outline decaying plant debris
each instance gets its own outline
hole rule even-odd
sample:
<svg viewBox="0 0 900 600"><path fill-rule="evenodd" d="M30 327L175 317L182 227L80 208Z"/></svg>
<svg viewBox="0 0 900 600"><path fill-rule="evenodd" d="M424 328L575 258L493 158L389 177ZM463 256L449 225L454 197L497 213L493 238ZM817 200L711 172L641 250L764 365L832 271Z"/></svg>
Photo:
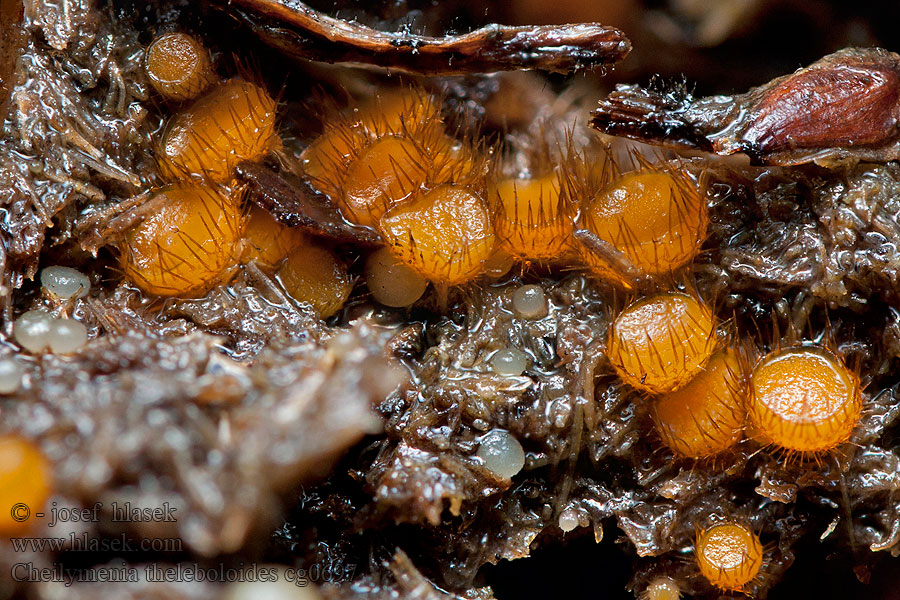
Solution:
<svg viewBox="0 0 900 600"><path fill-rule="evenodd" d="M898 159L897 133L900 116L900 55L880 49L854 49L840 50L791 75L779 78L746 94L730 97L724 96L695 100L683 88L666 91L643 90L635 86L620 86L594 113L593 124L606 133L698 148L723 154L745 152L761 164L792 165L814 162L821 164L856 161L884 162Z"/></svg>
<svg viewBox="0 0 900 600"><path fill-rule="evenodd" d="M534 27L506 27L494 25L463 35L436 38L414 35L409 32L387 33L324 15L300 3L280 0L239 0L240 13L262 39L289 55L299 58L331 62L357 62L414 74L431 75L451 75L504 70L533 69L565 73L573 70L612 65L622 60L631 49L630 42L620 30L596 24Z"/></svg>
<svg viewBox="0 0 900 600"><path fill-rule="evenodd" d="M237 166L237 177L247 184L248 199L271 214L280 222L291 227L300 228L312 234L343 242L352 242L364 244L377 244L380 240L378 235L366 228L352 227L344 221L336 207L329 203L326 197L304 181L289 181L283 176L262 165L247 162Z"/></svg>
<svg viewBox="0 0 900 600"><path fill-rule="evenodd" d="M36 440L52 462L59 505L82 506L126 500L150 507L169 502L180 508L177 523L83 523L71 529L78 536L178 537L185 545L178 553L125 556L129 564L232 564L269 561L298 565L356 565L318 593L331 598L492 598L483 578L485 564L528 559L535 548L565 547L566 537L619 538L635 565L630 586L637 594L658 574L675 577L685 593L715 597L688 559L696 524L711 512L736 515L759 532L768 549L764 573L746 592L763 597L794 562L798 542L822 537L820 553L837 552L862 575L876 553L900 550L897 358L900 351L900 277L899 166L863 162L832 171L814 166L751 167L706 157L689 163L709 176L712 229L691 277L700 294L713 300L734 331L773 346L782 337L831 337L865 383L866 414L846 450L815 463L787 463L746 444L724 459L696 464L672 459L652 432L647 401L617 381L604 355L608 316L626 297L578 273L537 270L461 289L442 314L432 298L409 313L379 309L359 290L341 316L326 324L252 264L202 298L159 301L122 282L105 244L156 179L150 143L170 108L152 99L140 67L147 36L197 18L164 5L152 11L150 33L136 29L134 16L85 0L63 3L25 2L24 13L0 9L0 30L26 32L4 37L0 108L7 107L0 144L4 357L20 353L9 337L14 317L35 306L75 315L89 327L91 341L72 357L19 355L27 373L21 390L0 400L0 429ZM300 10L284 15L287 4L241 0L241 9L217 4L210 13L248 19L247 28L289 55L335 62L354 60L414 73L440 74L525 67L561 70L622 59L628 41L610 28L570 28L548 57L528 55L526 44L558 30L527 29L444 38L393 37L347 23L342 47L322 43L322 30L344 23ZM378 241L337 219L333 209L274 162L240 167L248 198L287 222L351 246ZM715 110L675 89L657 93L626 87L605 100L604 110L665 97L681 121L647 110L621 128L605 125L608 131L710 148L708 132L728 125ZM541 145L533 138L564 130L581 118L571 138L589 144L585 105L526 110L519 121L541 127L508 132L511 154ZM474 457L480 436L495 427L511 431L527 451L526 469L512 480L498 478ZM498 113L490 102L521 83L514 78L431 79L452 104L478 104L479 117ZM91 277L95 291L67 306L54 303L31 281L40 268L53 264L76 265ZM118 597L216 598L224 587L207 581L178 585L142 582L103 588ZM550 302L546 317L518 319L510 297L523 281L541 284ZM527 352L532 364L520 377L499 376L487 364L492 353L511 344ZM120 558L106 555L80 561L47 553L26 558L42 566L63 560L87 570ZM311 139L300 117L284 117L287 152ZM587 31L602 40L592 56L560 53ZM0 593L60 598L55 584L18 585ZM896 139L871 142L859 160L890 160ZM744 148L782 165L800 162L781 147ZM787 78L729 102L758 105ZM357 75L306 66L330 87ZM67 597L96 597L95 583L67 587ZM26 559L0 544L0 570ZM886 52L848 51L837 58L889 57ZM558 526L563 513L581 526L567 535ZM285 110L309 99L291 97L282 98ZM61 535L41 528L33 535Z"/></svg>

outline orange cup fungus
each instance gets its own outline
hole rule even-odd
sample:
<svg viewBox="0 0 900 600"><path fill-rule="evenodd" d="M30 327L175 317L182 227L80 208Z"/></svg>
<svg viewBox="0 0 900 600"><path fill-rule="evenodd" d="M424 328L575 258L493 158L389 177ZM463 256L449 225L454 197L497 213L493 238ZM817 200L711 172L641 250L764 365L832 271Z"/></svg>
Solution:
<svg viewBox="0 0 900 600"><path fill-rule="evenodd" d="M486 261L491 257L494 246L494 234L489 213L479 196L464 186L445 184L425 193L419 193L409 200L394 207L384 214L380 222L380 228L384 237L397 257L427 279L444 286L464 283L480 274Z"/></svg>
<svg viewBox="0 0 900 600"><path fill-rule="evenodd" d="M682 293L661 293L641 300L626 307L610 326L607 352L614 369L624 381L636 388L658 394L677 390L692 380L706 365L716 347L716 323L711 309L696 297Z"/></svg>
<svg viewBox="0 0 900 600"><path fill-rule="evenodd" d="M697 536L695 548L696 558L701 574L716 588L727 591L741 591L745 585L753 580L758 574L763 562L763 548L757 535L742 524L730 522L718 524L703 530Z"/></svg>
<svg viewBox="0 0 900 600"><path fill-rule="evenodd" d="M555 172L542 177L531 179L519 179L513 178L500 180L490 190L496 235L500 246L519 259L547 261L559 259L571 249L574 220L567 193L563 190L559 177Z"/></svg>
<svg viewBox="0 0 900 600"><path fill-rule="evenodd" d="M306 239L301 230L297 228L288 227L277 221L266 211L252 204L249 211L243 238L243 247L240 260L244 263L255 261L266 267L273 267L282 261L293 248L304 243Z"/></svg>
<svg viewBox="0 0 900 600"><path fill-rule="evenodd" d="M426 166L429 159L414 142L406 138L387 134L367 146L351 164L348 169L339 203L346 217L355 223L373 227L391 205L404 199L424 185L427 175Z"/></svg>
<svg viewBox="0 0 900 600"><path fill-rule="evenodd" d="M465 184L483 176L484 162L470 143L457 141L445 133L439 102L419 88L389 90L352 112L338 116L336 121L326 126L325 131L306 148L301 156L303 170L316 188L325 193L338 205L347 220L363 226L376 227L385 211L417 194L448 183Z"/></svg>
<svg viewBox="0 0 900 600"><path fill-rule="evenodd" d="M50 466L41 452L32 442L13 435L0 436L0 536L14 536L27 532L33 523L31 515L41 511L50 496L52 484Z"/></svg>
<svg viewBox="0 0 900 600"><path fill-rule="evenodd" d="M354 115L366 130L376 134L410 132L416 130L442 127L441 106L432 95L418 87L398 87L382 91L360 106Z"/></svg>
<svg viewBox="0 0 900 600"><path fill-rule="evenodd" d="M235 166L242 161L262 159L278 142L275 127L275 101L264 89L253 83L237 77L215 87L184 110L173 116L167 124L157 149L157 161L160 173L171 179L202 177L217 182L226 182L230 180Z"/></svg>
<svg viewBox="0 0 900 600"><path fill-rule="evenodd" d="M352 163L359 158L366 146L384 136L400 136L413 142L416 148L412 155L416 154L423 148L422 139L431 140L442 127L440 107L429 94L418 88L401 88L384 92L350 113L329 118L324 131L302 152L301 159L304 171L318 189L326 193L336 201L341 201L344 184L348 177L347 171ZM383 149L380 154L389 154Z"/></svg>
<svg viewBox="0 0 900 600"><path fill-rule="evenodd" d="M353 288L353 281L347 271L346 267L332 251L315 243L309 242L295 247L291 250L278 270L278 276L288 294L298 301L310 303L322 318L330 317L342 308Z"/></svg>
<svg viewBox="0 0 900 600"><path fill-rule="evenodd" d="M705 236L708 223L707 208L700 188L685 175L664 170L644 170L621 177L597 195L586 207L583 213L583 226L621 252L640 273L653 276L671 273L692 261L698 252ZM628 285L612 265L585 247L581 252L584 261L598 276Z"/></svg>
<svg viewBox="0 0 900 600"><path fill-rule="evenodd" d="M729 448L740 439L746 411L747 382L739 356L730 348L718 352L711 357L705 369L682 388L663 395L654 401L653 416L656 428L665 444L680 456L691 458L703 458L715 455Z"/></svg>
<svg viewBox="0 0 900 600"><path fill-rule="evenodd" d="M145 292L162 296L188 296L201 295L228 278L237 261L243 225L243 213L232 192L211 186L188 182L182 182L165 187L155 192L165 197L163 207L126 233L121 254L121 265L126 277Z"/></svg>
<svg viewBox="0 0 900 600"><path fill-rule="evenodd" d="M827 451L848 440L861 414L862 403L858 378L848 369L838 357L821 347L798 346L772 352L761 360L752 371L749 416L754 432L762 441L772 443L789 451L813 453Z"/></svg>
<svg viewBox="0 0 900 600"><path fill-rule="evenodd" d="M145 67L149 81L156 91L170 100L183 101L195 98L207 89L216 79L212 71L209 53L194 37L183 33L167 33L156 38L147 49Z"/></svg>

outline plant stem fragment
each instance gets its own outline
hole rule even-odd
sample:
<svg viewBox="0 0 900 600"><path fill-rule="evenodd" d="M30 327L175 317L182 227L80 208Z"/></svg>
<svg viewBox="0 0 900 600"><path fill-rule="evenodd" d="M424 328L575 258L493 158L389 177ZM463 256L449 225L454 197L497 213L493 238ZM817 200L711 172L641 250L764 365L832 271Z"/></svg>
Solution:
<svg viewBox="0 0 900 600"><path fill-rule="evenodd" d="M266 43L293 57L331 63L354 62L420 75L444 75L532 69L566 73L576 70L611 66L625 58L631 49L631 43L619 29L598 24L580 24L514 27L492 24L466 34L434 37L380 31L319 13L302 3L291 0L233 0L233 4L243 8L237 10Z"/></svg>

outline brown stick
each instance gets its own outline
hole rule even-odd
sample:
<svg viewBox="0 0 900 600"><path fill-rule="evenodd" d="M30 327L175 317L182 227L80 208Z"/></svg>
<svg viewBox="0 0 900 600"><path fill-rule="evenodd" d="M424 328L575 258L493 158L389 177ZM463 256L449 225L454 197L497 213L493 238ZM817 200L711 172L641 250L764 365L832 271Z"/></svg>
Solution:
<svg viewBox="0 0 900 600"><path fill-rule="evenodd" d="M343 220L338 210L321 194L313 189L305 182L290 183L285 177L263 165L250 162L241 162L236 169L236 177L246 185L249 200L272 215L276 220L290 227L300 227L311 233L343 243L380 244L381 240L377 233L367 228L351 226Z"/></svg>
<svg viewBox="0 0 900 600"><path fill-rule="evenodd" d="M631 43L620 30L598 24L581 24L519 27L489 25L467 34L442 37L431 37L402 33L383 32L322 14L295 0L230 0L248 11L239 10L266 43L294 57L330 63L356 62L414 74L443 75L529 69L566 73L574 70L610 66L622 60L631 50Z"/></svg>

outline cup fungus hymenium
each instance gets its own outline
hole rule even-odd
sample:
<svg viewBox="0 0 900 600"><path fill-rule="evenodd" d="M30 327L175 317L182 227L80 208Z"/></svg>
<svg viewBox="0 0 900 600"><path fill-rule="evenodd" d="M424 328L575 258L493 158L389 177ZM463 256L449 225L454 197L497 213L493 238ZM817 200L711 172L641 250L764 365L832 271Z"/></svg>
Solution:
<svg viewBox="0 0 900 600"><path fill-rule="evenodd" d="M389 210L381 219L380 228L396 256L423 276L439 285L456 285L470 280L480 274L494 247L494 236L489 212L478 195L465 186L447 184L415 197Z"/></svg>
<svg viewBox="0 0 900 600"><path fill-rule="evenodd" d="M763 562L763 548L757 535L746 526L735 522L718 523L699 532L696 539L695 552L696 560L701 573L712 585L721 590L730 591L740 591L758 575Z"/></svg>
<svg viewBox="0 0 900 600"><path fill-rule="evenodd" d="M639 389L653 393L671 392L685 385L705 367L716 346L716 321L711 309L695 296L682 293L661 293L638 301L625 308L610 326L607 351L611 363L623 381Z"/></svg>
<svg viewBox="0 0 900 600"><path fill-rule="evenodd" d="M287 292L297 300L310 303L322 318L330 317L342 308L353 287L353 282L343 262L329 249L314 243L311 242L294 247L282 263L278 271L278 276Z"/></svg>
<svg viewBox="0 0 900 600"><path fill-rule="evenodd" d="M439 104L428 94L419 88L402 88L383 93L351 111L324 116L325 131L304 150L301 156L302 169L314 186L330 196L341 208L347 219L361 225L374 227L385 210L430 180L440 183L440 168L446 164L448 143L444 133Z"/></svg>
<svg viewBox="0 0 900 600"><path fill-rule="evenodd" d="M176 101L189 100L195 98L205 91L216 79L211 67L209 52L193 37L185 33L175 32L161 35L152 42L146 51L145 68L149 80L154 89L168 99Z"/></svg>
<svg viewBox="0 0 900 600"><path fill-rule="evenodd" d="M654 401L652 412L657 431L665 444L679 455L690 458L702 458L712 456L726 450L740 439L746 411L747 380L740 358L734 350L726 349L718 352L711 357L705 369L682 388L662 395Z"/></svg>
<svg viewBox="0 0 900 600"><path fill-rule="evenodd" d="M241 261L245 263L255 261L267 268L277 266L288 254L292 249L304 243L307 240L300 229L288 227L278 222L267 212L255 206L251 206L247 218L242 242Z"/></svg>
<svg viewBox="0 0 900 600"><path fill-rule="evenodd" d="M638 272L650 276L667 275L690 263L696 255L705 236L708 222L707 208L702 190L695 181L683 173L669 170L646 169L617 178L588 203L583 212L582 223L588 230L623 254ZM584 261L597 276L621 283L625 283L615 267L583 246L581 252Z"/></svg>
<svg viewBox="0 0 900 600"><path fill-rule="evenodd" d="M348 168L339 200L342 210L348 219L360 225L374 226L389 207L406 198L425 184L428 175L427 166L430 158L421 146L407 138L394 135L386 135L373 142L363 150Z"/></svg>
<svg viewBox="0 0 900 600"><path fill-rule="evenodd" d="M278 142L275 126L275 101L262 87L241 78L234 78L216 86L189 106L176 114L168 121L157 146L156 155L160 173L170 179L203 178L222 183L229 181L236 165L243 160L257 160L269 152Z"/></svg>
<svg viewBox="0 0 900 600"><path fill-rule="evenodd" d="M496 236L500 245L512 255L522 260L559 261L572 249L574 212L567 192L556 173L551 173L542 177L531 179L503 179L492 185L489 192L494 217Z"/></svg>
<svg viewBox="0 0 900 600"><path fill-rule="evenodd" d="M227 279L239 256L240 241L244 226L243 212L233 192L224 188L190 182L183 182L164 187L155 193L165 197L161 208L126 233L121 252L121 264L126 277L145 292L161 296L185 296L205 294L214 285Z"/></svg>
<svg viewBox="0 0 900 600"><path fill-rule="evenodd" d="M786 450L801 453L814 453L828 451L847 440L860 417L862 405L859 380L838 357L824 348L813 346L798 346L772 352L763 358L752 371L749 415L754 434L764 443L770 443Z"/></svg>

